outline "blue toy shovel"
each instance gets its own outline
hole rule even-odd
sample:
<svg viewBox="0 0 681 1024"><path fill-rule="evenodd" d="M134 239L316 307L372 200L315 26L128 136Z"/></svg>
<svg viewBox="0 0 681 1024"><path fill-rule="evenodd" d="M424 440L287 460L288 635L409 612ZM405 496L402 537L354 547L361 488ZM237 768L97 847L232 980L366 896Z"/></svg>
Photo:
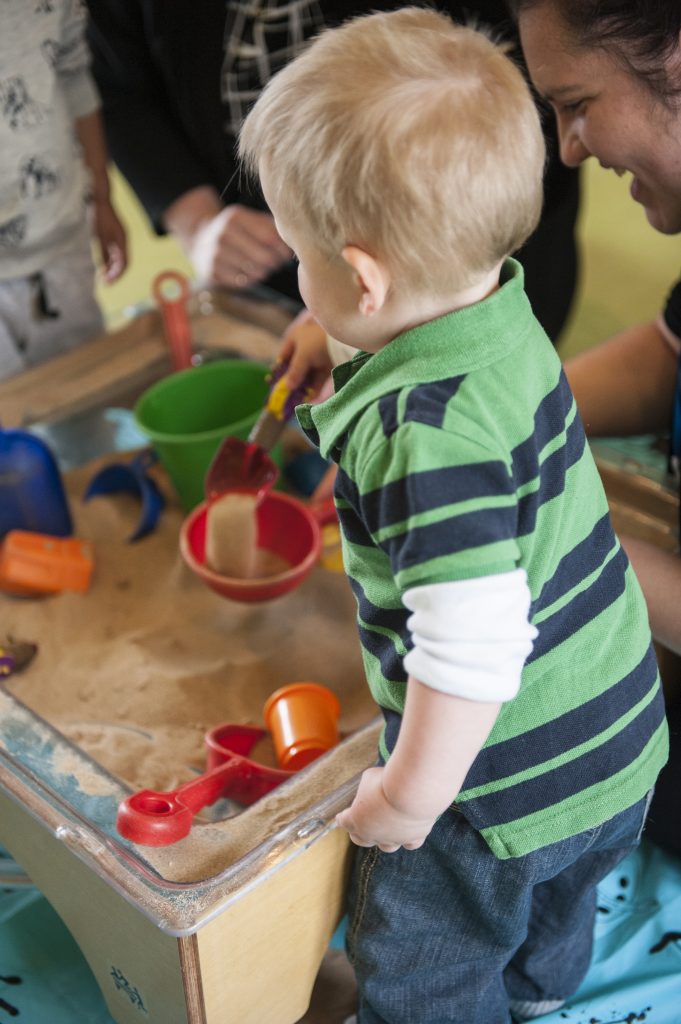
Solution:
<svg viewBox="0 0 681 1024"><path fill-rule="evenodd" d="M154 529L165 504L165 499L154 479L147 472L158 460L158 456L150 449L146 449L132 459L129 463L117 462L103 468L91 480L83 496L83 501L89 501L92 497L123 492L139 497L142 505L140 518L137 527L127 539L129 543L139 540Z"/></svg>

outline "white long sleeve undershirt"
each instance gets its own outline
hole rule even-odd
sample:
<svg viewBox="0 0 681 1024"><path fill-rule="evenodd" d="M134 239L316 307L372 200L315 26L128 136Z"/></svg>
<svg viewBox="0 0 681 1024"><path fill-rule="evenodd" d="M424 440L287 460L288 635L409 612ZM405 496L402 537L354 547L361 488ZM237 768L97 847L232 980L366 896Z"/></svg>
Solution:
<svg viewBox="0 0 681 1024"><path fill-rule="evenodd" d="M412 588L403 594L403 602L412 613L407 622L414 645L402 663L409 675L438 691L481 702L503 702L511 699L518 693L523 665L532 648L538 630L529 622L531 597L524 568L510 572L461 581L441 583Z"/></svg>

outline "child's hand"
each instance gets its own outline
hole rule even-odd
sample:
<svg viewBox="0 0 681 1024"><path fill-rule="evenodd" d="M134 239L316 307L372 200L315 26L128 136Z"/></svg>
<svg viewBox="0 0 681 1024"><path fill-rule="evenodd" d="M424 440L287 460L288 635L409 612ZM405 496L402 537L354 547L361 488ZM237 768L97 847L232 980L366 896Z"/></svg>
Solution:
<svg viewBox="0 0 681 1024"><path fill-rule="evenodd" d="M319 393L328 379L333 365L328 351L326 333L307 310L303 310L291 323L283 336L279 359L290 361L286 377L287 386L291 392L300 385L309 373L310 377L309 381L311 390L315 396Z"/></svg>
<svg viewBox="0 0 681 1024"><path fill-rule="evenodd" d="M388 801L383 788L382 779L385 768L372 766L363 773L357 793L351 807L337 815L336 823L347 830L352 841L359 846L377 846L386 853L394 852L401 847L411 850L421 847L432 828L435 818L419 818L398 810Z"/></svg>
<svg viewBox="0 0 681 1024"><path fill-rule="evenodd" d="M109 200L95 200L94 207L94 231L99 243L102 263L102 275L106 283L112 283L120 277L128 265L126 232Z"/></svg>

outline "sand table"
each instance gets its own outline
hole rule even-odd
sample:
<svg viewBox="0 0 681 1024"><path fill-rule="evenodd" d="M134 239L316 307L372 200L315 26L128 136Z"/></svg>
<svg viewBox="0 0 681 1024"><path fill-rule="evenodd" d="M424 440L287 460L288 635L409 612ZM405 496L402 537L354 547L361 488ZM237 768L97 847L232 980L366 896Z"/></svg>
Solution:
<svg viewBox="0 0 681 1024"><path fill-rule="evenodd" d="M170 500L157 529L137 544L125 542L140 516L140 503L124 495L99 497L84 505L79 501L87 480L107 459L69 474L67 483L77 535L93 541L96 567L91 590L85 595L65 594L39 599L21 599L0 595L2 634L37 642L40 652L25 672L11 677L6 688L66 736L74 744L129 788L172 789L205 769L204 732L220 722L262 725L262 707L269 694L284 683L308 680L325 684L340 697L342 745L293 781L238 816L216 825L195 827L190 837L170 848L140 848L143 857L166 878L177 880L205 879L245 853L372 761L375 736L361 731L378 713L366 690L355 624L355 603L344 576L317 567L299 589L272 602L246 606L226 600L205 587L182 562L177 546L182 514L161 471L156 476ZM73 758L81 791L97 794L106 788L106 777L86 770ZM256 760L274 763L268 743L254 750Z"/></svg>

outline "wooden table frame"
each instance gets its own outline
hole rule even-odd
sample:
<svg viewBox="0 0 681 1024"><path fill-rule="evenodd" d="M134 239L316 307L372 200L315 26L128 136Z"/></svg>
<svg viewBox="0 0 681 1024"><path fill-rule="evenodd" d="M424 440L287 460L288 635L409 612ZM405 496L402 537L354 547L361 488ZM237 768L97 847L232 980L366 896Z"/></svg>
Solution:
<svg viewBox="0 0 681 1024"><path fill-rule="evenodd" d="M76 414L114 404L129 404L150 385L171 369L168 348L164 343L161 316L155 308L143 313L115 332L102 335L64 355L0 382L0 421L4 427L24 427L37 422L56 422ZM271 302L263 302L227 291L205 291L194 294L189 303L189 312L198 326L202 317L210 313L218 313L225 324L225 348L249 358L268 363L276 358L280 336L290 322L291 314L285 309Z"/></svg>
<svg viewBox="0 0 681 1024"><path fill-rule="evenodd" d="M224 882L210 880L216 902L196 922L164 921L145 912L145 879L121 860L106 837L76 819L31 777L7 763L0 749L0 840L54 907L80 947L98 983L112 1017L120 1024L145 1021L154 1024L294 1024L306 1012L318 968L340 919L348 865L349 844L345 833L333 827L334 815L351 801L357 780L341 788L314 809L314 818L296 822L255 852L251 862L225 873ZM168 887L169 913L181 905L182 886ZM183 923L182 934L173 934Z"/></svg>

